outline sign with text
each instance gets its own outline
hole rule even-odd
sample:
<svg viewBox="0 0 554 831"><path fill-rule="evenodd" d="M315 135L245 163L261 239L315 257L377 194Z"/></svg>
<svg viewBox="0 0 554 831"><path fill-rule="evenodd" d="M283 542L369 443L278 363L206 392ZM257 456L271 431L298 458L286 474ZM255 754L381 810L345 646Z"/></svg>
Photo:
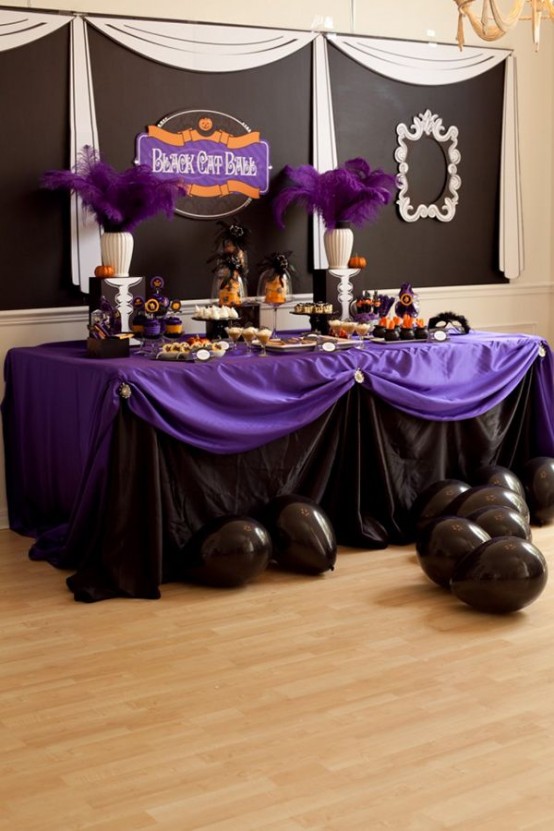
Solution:
<svg viewBox="0 0 554 831"><path fill-rule="evenodd" d="M180 176L188 187L188 193L177 203L176 212L192 218L214 218L232 215L269 189L269 144L261 140L259 132L250 130L244 123L226 114L205 110L191 110L167 116L155 125L149 125L146 133L138 134L136 144L136 162L145 165L161 176Z"/></svg>

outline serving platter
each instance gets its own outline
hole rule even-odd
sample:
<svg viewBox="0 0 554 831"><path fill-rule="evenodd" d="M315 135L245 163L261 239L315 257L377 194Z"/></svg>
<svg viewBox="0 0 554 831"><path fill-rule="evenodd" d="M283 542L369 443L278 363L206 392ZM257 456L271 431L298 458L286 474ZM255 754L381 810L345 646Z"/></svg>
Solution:
<svg viewBox="0 0 554 831"><path fill-rule="evenodd" d="M203 342L196 344L191 344L188 348L176 348L179 344L175 344L170 348L161 348L157 353L151 356L156 360L179 362L199 360L204 361L214 358L220 358L224 356L229 349L229 345L226 341L216 342Z"/></svg>
<svg viewBox="0 0 554 831"><path fill-rule="evenodd" d="M300 341L290 340L278 340L274 339L269 341L266 347L266 351L276 353L291 353L307 351L313 351L316 345L315 341L308 341L304 340Z"/></svg>
<svg viewBox="0 0 554 831"><path fill-rule="evenodd" d="M289 312L289 314L299 316L308 316L331 317L335 316L340 315L340 311L334 310L329 312L313 311L296 311L294 310Z"/></svg>

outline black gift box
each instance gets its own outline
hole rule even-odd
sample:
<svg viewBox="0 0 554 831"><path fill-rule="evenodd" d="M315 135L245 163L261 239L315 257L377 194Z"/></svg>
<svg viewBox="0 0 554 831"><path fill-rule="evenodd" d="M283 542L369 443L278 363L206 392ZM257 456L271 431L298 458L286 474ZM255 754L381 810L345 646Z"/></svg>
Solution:
<svg viewBox="0 0 554 831"><path fill-rule="evenodd" d="M87 352L90 357L105 359L106 358L116 358L129 357L130 351L130 338L109 337L105 338L95 338L89 337L86 342L87 346Z"/></svg>

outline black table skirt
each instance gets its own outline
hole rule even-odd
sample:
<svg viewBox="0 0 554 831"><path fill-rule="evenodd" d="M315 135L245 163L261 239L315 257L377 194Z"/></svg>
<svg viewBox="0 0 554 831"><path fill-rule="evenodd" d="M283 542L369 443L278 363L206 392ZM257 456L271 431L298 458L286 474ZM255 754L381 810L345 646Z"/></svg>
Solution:
<svg viewBox="0 0 554 831"><path fill-rule="evenodd" d="M227 455L215 455L175 441L132 415L123 400L113 437L108 486L95 514L81 517L72 526L59 528L39 539L31 551L32 558L48 559L48 547L56 547L55 565L76 571L66 582L77 600L88 602L119 596L159 598L161 583L176 580L181 568L183 544L214 516L241 515L257 516L269 499L283 493L297 493L319 502L333 524L339 544L374 549L385 548L389 543L404 544L413 540L412 504L421 490L440 479L455 478L471 483L474 472L483 465L498 464L516 470L535 453L531 430L533 369L502 403L478 418L449 422L428 422L400 412L357 385L314 422L292 434L251 451Z"/></svg>

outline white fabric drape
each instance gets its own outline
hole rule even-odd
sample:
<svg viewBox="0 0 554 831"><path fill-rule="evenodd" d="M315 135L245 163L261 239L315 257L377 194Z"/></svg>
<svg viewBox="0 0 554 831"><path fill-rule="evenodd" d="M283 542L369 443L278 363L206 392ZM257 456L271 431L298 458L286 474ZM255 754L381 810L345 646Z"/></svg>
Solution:
<svg viewBox="0 0 554 831"><path fill-rule="evenodd" d="M330 80L327 45L324 37L319 37L314 44L313 57L313 74L314 80L313 103L313 166L321 173L337 167L337 153ZM325 227L322 219L319 214L315 214L313 220L313 256L315 269L327 269L328 263L323 242Z"/></svg>
<svg viewBox="0 0 554 831"><path fill-rule="evenodd" d="M96 17L86 17L87 21L101 32L120 44L143 56L172 67L203 72L231 72L259 67L282 59L304 47L316 37L316 33L273 30L190 23L166 22L147 20L131 20Z"/></svg>
<svg viewBox="0 0 554 831"><path fill-rule="evenodd" d="M26 45L40 38L52 33L72 21L72 16L40 14L22 9L18 11L0 10L0 51L2 51Z"/></svg>
<svg viewBox="0 0 554 831"><path fill-rule="evenodd" d="M518 123L516 58L511 54L506 61L502 142L502 165L500 187L500 216L499 267L508 279L515 279L524 268L524 241L521 184L519 161L519 130Z"/></svg>
<svg viewBox="0 0 554 831"><path fill-rule="evenodd" d="M334 44L352 59L378 74L402 82L430 86L450 84L468 80L484 73L506 60L501 161L501 199L499 241L499 268L509 280L517 278L524 267L523 229L519 159L516 85L515 80L515 61L510 50L465 47L462 53L456 46L412 42L394 41L363 37L330 35Z"/></svg>
<svg viewBox="0 0 554 831"><path fill-rule="evenodd" d="M86 144L99 150L89 50L85 22L80 16L72 19L71 34L70 122L70 163L73 168L79 152ZM73 283L80 286L82 292L89 293L89 279L92 275L96 266L101 263L100 229L89 211L84 210L81 199L73 193L71 200L71 258Z"/></svg>
<svg viewBox="0 0 554 831"><path fill-rule="evenodd" d="M464 81L482 74L504 61L512 53L508 50L465 47L461 52L457 46L409 41L398 41L350 36L331 35L332 42L352 59L379 74L392 79L412 84L436 86Z"/></svg>

